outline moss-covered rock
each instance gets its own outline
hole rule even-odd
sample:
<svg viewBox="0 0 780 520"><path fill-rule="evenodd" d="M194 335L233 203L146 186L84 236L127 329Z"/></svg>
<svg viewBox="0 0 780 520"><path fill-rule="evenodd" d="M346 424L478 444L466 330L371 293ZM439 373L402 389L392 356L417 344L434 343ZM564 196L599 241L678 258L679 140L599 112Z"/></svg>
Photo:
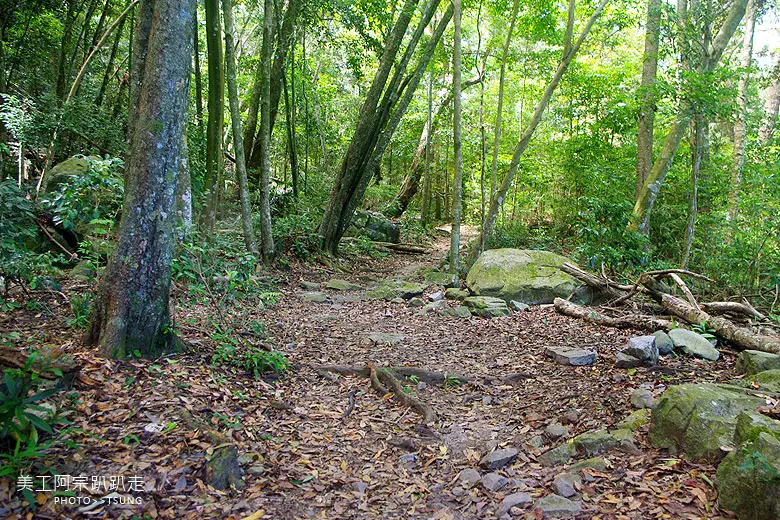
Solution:
<svg viewBox="0 0 780 520"><path fill-rule="evenodd" d="M379 213L362 210L356 210L345 235L348 236L364 236L372 240L384 242L397 243L400 241L400 225L388 219L383 215Z"/></svg>
<svg viewBox="0 0 780 520"><path fill-rule="evenodd" d="M621 444L621 439L610 433L604 430L599 430L592 432L587 432L574 437L572 441L578 455L583 456L592 457L607 452Z"/></svg>
<svg viewBox="0 0 780 520"><path fill-rule="evenodd" d="M739 519L746 520L775 519L780 518L780 440L765 432L760 432L756 438L740 445L738 449L728 454L717 469L717 483L720 504L723 508L735 511Z"/></svg>
<svg viewBox="0 0 780 520"><path fill-rule="evenodd" d="M542 304L551 303L557 297L566 298L581 285L576 279L560 270L561 264L572 261L567 258L548 251L526 250L505 248L490 250L483 252L468 272L466 283L471 292L480 296L492 296L504 299L507 303L512 300L528 304Z"/></svg>
<svg viewBox="0 0 780 520"><path fill-rule="evenodd" d="M452 277L449 273L436 270L432 268L426 268L423 273L424 279L427 284L431 284L440 285L446 287L452 287Z"/></svg>
<svg viewBox="0 0 780 520"><path fill-rule="evenodd" d="M780 440L780 422L757 412L749 411L745 411L738 415L734 439L736 445L755 440L762 432L772 435Z"/></svg>
<svg viewBox="0 0 780 520"><path fill-rule="evenodd" d="M754 410L766 402L762 399L747 395L738 387L730 385L704 384L686 384L671 387L662 395L653 411L649 439L654 446L668 449L675 453L684 453L694 459L702 458L716 461L724 457L722 446L732 446L737 421L736 416L746 410Z"/></svg>
<svg viewBox="0 0 780 520"><path fill-rule="evenodd" d="M244 487L243 476L243 471L238 460L238 455L236 446L226 446L215 450L213 456L208 462L206 468L207 480L210 485L217 489L223 490L232 487L236 489L241 489Z"/></svg>
<svg viewBox="0 0 780 520"><path fill-rule="evenodd" d="M469 309L472 314L483 317L490 318L494 317L507 316L511 315L511 311L504 300L498 298L482 296L471 296L464 299L464 305Z"/></svg>
<svg viewBox="0 0 780 520"><path fill-rule="evenodd" d="M364 288L359 285L345 280L339 279L330 279L324 286L329 289L341 291L346 291L361 290Z"/></svg>
<svg viewBox="0 0 780 520"><path fill-rule="evenodd" d="M766 394L772 394L780 396L780 369L773 369L760 372L743 379L736 379L731 383L736 385L754 389Z"/></svg>
<svg viewBox="0 0 780 520"><path fill-rule="evenodd" d="M737 359L736 368L737 372L743 374L751 375L768 370L780 369L780 356L760 351L752 350L743 350L739 355Z"/></svg>
<svg viewBox="0 0 780 520"><path fill-rule="evenodd" d="M379 285L376 289L368 292L367 295L372 298L383 299L389 301L395 298L400 298L408 300L422 295L425 289L423 285L402 280L388 280Z"/></svg>
<svg viewBox="0 0 780 520"><path fill-rule="evenodd" d="M646 408L635 411L617 424L618 429L626 429L632 431L636 431L650 423L651 417L651 409Z"/></svg>
<svg viewBox="0 0 780 520"><path fill-rule="evenodd" d="M58 190L59 186L72 178L84 175L89 172L89 165L88 158L80 156L78 157L71 157L61 162L54 166L45 174L42 189L44 193L50 193Z"/></svg>
<svg viewBox="0 0 780 520"><path fill-rule="evenodd" d="M461 301L470 296L470 292L466 290L462 290L458 288L447 288L445 294L445 298L450 299L459 300Z"/></svg>

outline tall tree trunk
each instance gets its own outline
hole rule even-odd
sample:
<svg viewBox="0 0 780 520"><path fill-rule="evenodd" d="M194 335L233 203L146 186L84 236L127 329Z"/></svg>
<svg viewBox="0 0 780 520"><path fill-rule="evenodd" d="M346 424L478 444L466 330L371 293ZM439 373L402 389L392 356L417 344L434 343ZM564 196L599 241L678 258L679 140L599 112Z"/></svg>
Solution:
<svg viewBox="0 0 780 520"><path fill-rule="evenodd" d="M761 127L759 131L759 141L763 144L767 143L771 138L774 130L780 107L780 53L777 54L777 61L772 76L772 82L767 92L764 113L764 119Z"/></svg>
<svg viewBox="0 0 780 520"><path fill-rule="evenodd" d="M454 12L454 37L453 60L453 90L454 94L453 121L454 178L454 195L453 216L451 230L450 257L450 277L453 285L457 286L459 282L460 246L460 231L462 204L462 143L461 120L462 116L461 93L462 60L461 39L461 0L453 0Z"/></svg>
<svg viewBox="0 0 780 520"><path fill-rule="evenodd" d="M245 243L247 250L256 255L258 252L253 225L247 174L243 146L243 141L236 74L235 44L234 39L235 29L231 0L222 0L222 4L225 27L225 62L232 131L236 161L235 166L240 195L242 227Z"/></svg>
<svg viewBox="0 0 780 520"><path fill-rule="evenodd" d="M80 31L73 48L69 63L69 69L72 70L76 65L76 61L79 54L79 51L83 46L85 53L86 51L89 29L91 25L91 21L98 4L98 0L91 0L88 6Z"/></svg>
<svg viewBox="0 0 780 520"><path fill-rule="evenodd" d="M262 144L260 166L260 211L262 250L263 262L270 263L276 254L272 231L270 208L270 146L271 124L271 65L273 49L274 19L274 0L265 0L264 5L263 39L261 54L261 61L263 65L261 91L262 106L260 126L260 137Z"/></svg>
<svg viewBox="0 0 780 520"><path fill-rule="evenodd" d="M661 11L661 0L649 0L648 5L642 74L639 97L636 186L634 200L638 198L653 164L653 131L656 108L655 82L657 73Z"/></svg>
<svg viewBox="0 0 780 520"><path fill-rule="evenodd" d="M222 41L219 4L219 0L205 0L208 78L209 83L208 96L208 113L206 153L206 172L204 182L204 189L207 197L201 220L201 226L207 237L213 231L215 226L220 197L223 160L222 155L222 148L224 117L224 77Z"/></svg>
<svg viewBox="0 0 780 520"><path fill-rule="evenodd" d="M75 22L75 14L76 0L68 0L68 9L64 24L63 32L58 59L57 71L56 89L55 89L58 100L64 100L67 80L67 49L72 38L73 26Z"/></svg>
<svg viewBox="0 0 780 520"><path fill-rule="evenodd" d="M288 80L286 75L282 76L283 87L285 102L285 107L286 127L291 174L293 193L293 197L297 200L299 189L299 174L295 126L294 67L294 42L290 51L290 67L291 69L288 89ZM289 95L292 90L292 97Z"/></svg>
<svg viewBox="0 0 780 520"><path fill-rule="evenodd" d="M499 211L502 207L506 196L519 166L521 158L531 139L553 94L569 66L587 37L593 25L600 16L609 0L602 0L591 16L576 41L573 40L573 16L574 6L572 1L569 5L569 20L564 41L564 52L553 77L548 84L536 106L532 117L522 134L515 148L509 169L491 201L490 207L481 231L480 244L487 244L494 229Z"/></svg>
<svg viewBox="0 0 780 520"><path fill-rule="evenodd" d="M748 90L750 71L752 64L753 44L756 20L758 11L757 0L749 0L746 15L746 25L743 42L741 65L744 71L739 80L738 87L738 104L737 119L734 129L734 152L727 218L728 221L736 221L738 216L739 196L745 159L746 123L748 104Z"/></svg>
<svg viewBox="0 0 780 520"><path fill-rule="evenodd" d="M420 218L422 227L427 229L429 207L431 178L431 147L430 143L433 138L432 134L433 120L433 95L434 71L431 67L427 96L427 119L420 142L423 150L425 164L424 169L424 184ZM420 149L418 145L418 154ZM418 158L416 154L415 160ZM412 167L414 169L414 161Z"/></svg>
<svg viewBox="0 0 780 520"><path fill-rule="evenodd" d="M99 286L87 339L90 344L97 345L103 356L121 358L136 350L145 356L154 357L173 345L175 338L171 331L169 304L171 266L175 242L176 200L177 184L183 153L192 47L192 28L194 3L187 0L142 0L141 12L153 13L147 37L137 37L137 44L145 43L144 74L138 97L139 103L129 109L137 112L131 132L123 210L119 230L119 238Z"/></svg>
<svg viewBox="0 0 780 520"><path fill-rule="evenodd" d="M195 11L195 20L193 25L194 53L194 72L196 96L196 113L198 129L201 137L204 135L203 120L203 86L201 68L200 55L199 26L197 16L197 8Z"/></svg>
<svg viewBox="0 0 780 520"><path fill-rule="evenodd" d="M698 212L698 190L704 145L704 130L707 123L702 115L697 115L695 119L694 128L694 135L692 141L691 188L689 203L689 210L688 221L686 227L684 241L684 248L681 265L681 269L687 269L689 263L693 242L695 230L695 224Z"/></svg>
<svg viewBox="0 0 780 520"><path fill-rule="evenodd" d="M659 156L654 163L637 200L628 226L629 230L646 232L648 229L651 212L680 143L684 135L691 117L691 109L685 102L681 102L676 115L675 120L665 139ZM712 45L706 59L705 68L711 70L715 68L744 15L748 0L734 0L718 33L713 40Z"/></svg>
<svg viewBox="0 0 780 520"><path fill-rule="evenodd" d="M99 107L102 105L107 87L113 73L114 65L122 35L123 30L125 23L126 17L123 17L118 26L116 32L110 55L98 94L95 100L95 105Z"/></svg>

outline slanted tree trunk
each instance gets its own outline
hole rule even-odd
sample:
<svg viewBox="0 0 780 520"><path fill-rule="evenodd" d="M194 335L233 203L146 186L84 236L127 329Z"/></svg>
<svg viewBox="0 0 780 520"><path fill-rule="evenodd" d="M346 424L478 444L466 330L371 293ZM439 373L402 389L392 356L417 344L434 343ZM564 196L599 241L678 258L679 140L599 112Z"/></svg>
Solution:
<svg viewBox="0 0 780 520"><path fill-rule="evenodd" d="M235 28L231 0L222 0L222 4L225 27L225 62L232 131L235 153L235 166L240 195L242 228L245 243L247 250L256 255L258 252L253 225L247 174L243 146L243 141L236 74L235 44L234 40Z"/></svg>
<svg viewBox="0 0 780 520"><path fill-rule="evenodd" d="M587 37L593 25L600 16L609 0L602 0L591 16L576 41L573 40L573 30L574 2L569 3L569 19L565 36L563 54L553 77L548 84L535 108L534 113L522 134L515 148L509 169L491 201L490 207L481 231L480 244L487 244L495 226L499 211L502 207L507 193L512 184L515 175L519 167L520 161L532 137L553 94L569 66Z"/></svg>
<svg viewBox="0 0 780 520"><path fill-rule="evenodd" d="M223 161L222 152L222 146L224 119L224 80L223 55L219 4L219 0L205 0L206 27L208 79L209 83L208 94L208 112L206 152L206 171L203 188L206 193L206 202L201 218L201 227L207 237L213 231L215 226L220 197Z"/></svg>
<svg viewBox="0 0 780 520"><path fill-rule="evenodd" d="M734 154L727 217L727 221L736 221L738 216L739 196L745 159L746 123L748 104L748 89L750 73L752 62L753 44L756 20L758 11L757 0L749 0L746 16L746 25L743 42L741 66L744 70L738 82L738 95L737 99L739 108L737 112L737 119L734 129Z"/></svg>
<svg viewBox="0 0 780 520"><path fill-rule="evenodd" d="M140 12L150 14L147 34L139 34L135 44L145 44L146 49L136 54L145 55L143 79L138 94L139 103L129 108L136 113L134 127L131 131L122 219L119 228L119 238L100 283L87 338L90 344L98 346L103 356L120 358L137 349L142 355L153 357L172 346L175 338L171 331L169 308L170 278L175 239L174 233L177 185L183 153L192 47L192 28L194 3L187 0L142 0ZM138 31L145 31L147 24L141 23Z"/></svg>
<svg viewBox="0 0 780 520"><path fill-rule="evenodd" d="M648 0L648 6L644 50L642 76L640 84L637 153L637 166L635 196L635 201L639 195L653 165L652 153L653 149L653 131L656 108L655 82L657 73L661 11L661 0Z"/></svg>
<svg viewBox="0 0 780 520"><path fill-rule="evenodd" d="M270 263L275 255L275 245L273 240L270 209L270 145L271 123L271 66L273 47L274 23L274 0L265 0L264 5L263 39L261 53L261 60L263 64L261 90L262 108L260 126L260 137L262 144L260 166L260 219L262 246L262 257L264 262Z"/></svg>
<svg viewBox="0 0 780 520"><path fill-rule="evenodd" d="M691 109L686 102L682 102L679 107L674 122L665 139L659 156L654 163L636 202L628 227L629 230L646 232L648 229L651 212L680 143L683 138L689 122L692 116ZM715 68L744 15L748 0L734 0L716 36L713 40L706 58L705 67L710 70Z"/></svg>
<svg viewBox="0 0 780 520"><path fill-rule="evenodd" d="M449 272L452 283L457 287L459 279L458 271L460 260L460 231L462 204L462 143L461 120L462 116L461 91L462 62L461 37L461 0L453 0L454 12L454 38L453 61L453 90L454 94L453 113L453 139L454 161L454 199L450 249L450 267Z"/></svg>
<svg viewBox="0 0 780 520"><path fill-rule="evenodd" d="M778 53L777 61L772 76L772 82L767 92L767 98L765 103L764 118L762 125L759 131L759 141L763 144L767 143L771 138L774 130L780 107L780 53Z"/></svg>

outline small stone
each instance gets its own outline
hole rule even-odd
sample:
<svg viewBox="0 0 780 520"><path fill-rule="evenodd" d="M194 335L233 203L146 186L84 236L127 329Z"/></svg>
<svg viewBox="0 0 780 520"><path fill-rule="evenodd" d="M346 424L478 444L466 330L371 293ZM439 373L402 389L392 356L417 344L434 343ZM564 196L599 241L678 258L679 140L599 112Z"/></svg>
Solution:
<svg viewBox="0 0 780 520"><path fill-rule="evenodd" d="M509 304L510 309L514 311L521 312L529 312L531 311L531 307L527 304L519 302L515 300L511 300Z"/></svg>
<svg viewBox="0 0 780 520"><path fill-rule="evenodd" d="M499 517L509 512L513 508L520 508L525 507L532 503L532 498L528 493L518 492L506 496L501 503L497 515Z"/></svg>
<svg viewBox="0 0 780 520"><path fill-rule="evenodd" d="M380 344L395 345L399 343L405 339L407 335L395 333L373 332L365 335L366 338L375 343Z"/></svg>
<svg viewBox="0 0 780 520"><path fill-rule="evenodd" d="M599 431L588 432L578 435L572 440L578 454L581 454L589 457L606 452L618 446L621 442L615 436L604 430L597 430Z"/></svg>
<svg viewBox="0 0 780 520"><path fill-rule="evenodd" d="M623 368L627 369L640 367L644 365L643 361L630 355L626 354L622 352L618 352L616 356L616 360L615 365L616 368Z"/></svg>
<svg viewBox="0 0 780 520"><path fill-rule="evenodd" d="M607 468L606 460L601 457L592 457L594 458L589 458L576 463L571 466L568 471L571 473L579 474L579 472L585 469L591 469L602 472L606 470Z"/></svg>
<svg viewBox="0 0 780 520"><path fill-rule="evenodd" d="M654 405L654 399L652 394L649 390L643 389L636 389L631 393L630 400L631 404L637 409L651 409Z"/></svg>
<svg viewBox="0 0 780 520"><path fill-rule="evenodd" d="M686 354L713 361L718 360L720 355L718 350L704 337L692 331L685 329L677 328L668 333L676 348Z"/></svg>
<svg viewBox="0 0 780 520"><path fill-rule="evenodd" d="M303 300L317 303L321 303L326 301L327 297L324 293L320 292L305 292L302 296Z"/></svg>
<svg viewBox="0 0 780 520"><path fill-rule="evenodd" d="M427 390L428 385L426 382L422 381L419 381L417 385L417 390L420 392L425 390L426 388Z"/></svg>
<svg viewBox="0 0 780 520"><path fill-rule="evenodd" d="M653 333L653 335L656 339L656 346L660 355L668 355L672 353L674 349L674 345L670 337L666 332L661 330Z"/></svg>
<svg viewBox="0 0 780 520"><path fill-rule="evenodd" d="M483 395L481 400L483 405L488 406L492 404L493 400L493 399L491 396L487 395Z"/></svg>
<svg viewBox="0 0 780 520"><path fill-rule="evenodd" d="M458 486L453 488L451 492L455 497L459 497L465 494L465 489L462 487Z"/></svg>
<svg viewBox="0 0 780 520"><path fill-rule="evenodd" d="M458 477L458 483L464 487L468 488L480 481L481 477L480 473L476 470L472 468L468 468L461 471Z"/></svg>
<svg viewBox="0 0 780 520"><path fill-rule="evenodd" d="M407 302L402 298L398 297L396 298L392 298L394 299L390 300L390 303L397 304L403 304Z"/></svg>
<svg viewBox="0 0 780 520"><path fill-rule="evenodd" d="M650 423L651 415L651 410L646 408L637 410L621 421L616 426L620 429L627 429L631 431L636 431L640 428Z"/></svg>
<svg viewBox="0 0 780 520"><path fill-rule="evenodd" d="M403 455L398 458L402 464L408 468L413 467L417 465L417 457L416 453L408 453Z"/></svg>
<svg viewBox="0 0 780 520"><path fill-rule="evenodd" d="M577 486L581 486L583 480L575 473L564 473L557 476L553 481L553 485L558 495L568 498L577 494Z"/></svg>
<svg viewBox="0 0 780 520"><path fill-rule="evenodd" d="M461 301L470 295L469 291L456 288L447 288L445 294L445 298L457 300Z"/></svg>
<svg viewBox="0 0 780 520"><path fill-rule="evenodd" d="M425 301L422 298L418 297L414 297L409 300L409 307L422 307L425 305Z"/></svg>
<svg viewBox="0 0 780 520"><path fill-rule="evenodd" d="M464 299L464 303L474 315L487 318L507 316L511 316L511 311L507 306L505 301L499 298L484 296L471 296Z"/></svg>
<svg viewBox="0 0 780 520"><path fill-rule="evenodd" d="M581 366L593 364L595 361L597 356L596 352L579 348L561 347L547 347L545 350L545 355L552 358L557 362L564 365Z"/></svg>
<svg viewBox="0 0 780 520"><path fill-rule="evenodd" d="M468 308L464 306L456 306L458 307L446 308L440 311L440 315L459 318L470 318L472 315Z"/></svg>
<svg viewBox="0 0 780 520"><path fill-rule="evenodd" d="M527 441L527 444L538 450L543 449L546 443L545 438L541 435L536 435Z"/></svg>
<svg viewBox="0 0 780 520"><path fill-rule="evenodd" d="M247 469L247 474L254 475L261 475L268 471L268 468L260 464L256 464L251 466Z"/></svg>
<svg viewBox="0 0 780 520"><path fill-rule="evenodd" d="M484 488L492 492L495 492L501 489L509 483L508 479L496 473L488 473L481 478L480 482Z"/></svg>
<svg viewBox="0 0 780 520"><path fill-rule="evenodd" d="M562 419L562 424L576 424L579 420L579 414L576 409L568 409L565 413Z"/></svg>
<svg viewBox="0 0 780 520"><path fill-rule="evenodd" d="M439 301L444 299L444 294L442 291L438 291L433 293L429 296L430 300L434 302Z"/></svg>
<svg viewBox="0 0 780 520"><path fill-rule="evenodd" d="M570 433L567 428L558 423L552 423L545 428L545 435L550 439L555 439L566 436Z"/></svg>
<svg viewBox="0 0 780 520"><path fill-rule="evenodd" d="M655 343L656 339L655 336L649 335L648 336L644 336L629 338L627 345L623 348L621 352L638 359L648 366L653 366L657 364L658 360L658 349Z"/></svg>
<svg viewBox="0 0 780 520"><path fill-rule="evenodd" d="M422 313L431 313L442 309L447 307L446 301L442 300L438 300L427 304L422 307Z"/></svg>
<svg viewBox="0 0 780 520"><path fill-rule="evenodd" d="M303 280L302 280L300 284L302 288L308 291L319 291L320 287L320 284Z"/></svg>
<svg viewBox="0 0 780 520"><path fill-rule="evenodd" d="M505 448L493 451L485 455L480 462L480 466L486 469L492 470L502 468L514 460L518 454L518 450L514 448Z"/></svg>
<svg viewBox="0 0 780 520"><path fill-rule="evenodd" d="M541 464L548 467L568 463L576 454L576 450L572 442L567 442L549 450L540 456L538 459Z"/></svg>
<svg viewBox="0 0 780 520"><path fill-rule="evenodd" d="M350 291L361 290L364 288L359 285L345 280L337 279L331 279L326 283L325 287L329 289L341 291Z"/></svg>
<svg viewBox="0 0 780 520"><path fill-rule="evenodd" d="M550 517L553 518L565 518L574 516L581 511L581 506L577 503L558 495L552 494L540 499L535 505L535 511L541 511L544 518Z"/></svg>
<svg viewBox="0 0 780 520"><path fill-rule="evenodd" d="M359 492L360 493L365 493L365 492L368 487L368 486L365 482L359 481L355 481L357 482L352 482L350 485L354 490Z"/></svg>

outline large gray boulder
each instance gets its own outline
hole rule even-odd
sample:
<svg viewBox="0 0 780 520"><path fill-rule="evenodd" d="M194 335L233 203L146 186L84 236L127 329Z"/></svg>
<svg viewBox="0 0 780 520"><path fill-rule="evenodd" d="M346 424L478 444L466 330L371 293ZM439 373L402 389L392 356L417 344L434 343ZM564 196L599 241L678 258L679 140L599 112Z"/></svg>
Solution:
<svg viewBox="0 0 780 520"><path fill-rule="evenodd" d="M760 432L754 440L747 441L726 456L717 471L717 483L720 504L723 508L735 511L739 519L780 519L780 439L766 432Z"/></svg>
<svg viewBox="0 0 780 520"><path fill-rule="evenodd" d="M736 368L737 372L749 375L753 375L763 371L769 370L780 369L780 356L774 354L753 350L743 350L739 355L737 359Z"/></svg>
<svg viewBox="0 0 780 520"><path fill-rule="evenodd" d="M582 285L577 280L560 269L562 263L571 262L568 258L547 251L504 248L490 250L483 252L468 272L466 284L474 295L499 297L508 303L513 300L530 305L552 303L555 297L566 298Z"/></svg>
<svg viewBox="0 0 780 520"><path fill-rule="evenodd" d="M356 210L346 234L349 236L365 236L370 239L376 241L396 243L400 242L400 226L396 223L391 221L381 214L363 210Z"/></svg>
<svg viewBox="0 0 780 520"><path fill-rule="evenodd" d="M86 175L89 171L89 163L87 157L79 156L73 156L57 164L47 171L44 177L42 188L44 193L51 193L57 191L60 185L67 182L72 178Z"/></svg>
<svg viewBox="0 0 780 520"><path fill-rule="evenodd" d="M704 337L692 331L686 329L678 328L670 331L669 336L677 349L686 354L713 361L719 360L720 352Z"/></svg>

